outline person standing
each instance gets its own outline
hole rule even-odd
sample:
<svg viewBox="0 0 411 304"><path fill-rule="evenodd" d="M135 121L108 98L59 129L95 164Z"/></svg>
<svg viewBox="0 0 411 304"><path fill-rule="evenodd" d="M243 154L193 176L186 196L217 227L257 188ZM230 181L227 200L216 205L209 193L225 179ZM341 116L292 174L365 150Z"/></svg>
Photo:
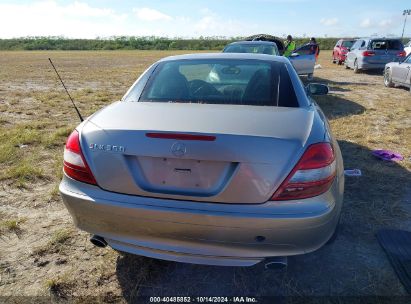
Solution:
<svg viewBox="0 0 411 304"><path fill-rule="evenodd" d="M288 57L291 55L296 48L295 42L293 40L292 36L288 34L287 39L284 43L284 51L283 56Z"/></svg>
<svg viewBox="0 0 411 304"><path fill-rule="evenodd" d="M309 42L309 45L311 45L311 48L312 54L316 54L315 55L316 62L317 62L320 51L319 45L318 44L315 38L313 37L312 37Z"/></svg>

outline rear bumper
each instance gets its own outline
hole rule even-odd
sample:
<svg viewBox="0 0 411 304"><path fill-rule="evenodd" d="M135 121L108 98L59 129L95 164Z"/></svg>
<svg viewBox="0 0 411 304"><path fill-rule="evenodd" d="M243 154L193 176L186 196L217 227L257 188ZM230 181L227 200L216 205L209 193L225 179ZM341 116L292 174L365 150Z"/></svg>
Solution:
<svg viewBox="0 0 411 304"><path fill-rule="evenodd" d="M374 69L379 70L383 70L385 67L386 63L371 63L362 61L362 62L359 63L359 68L361 69L368 70L372 70Z"/></svg>
<svg viewBox="0 0 411 304"><path fill-rule="evenodd" d="M252 266L267 257L295 255L314 251L323 245L333 234L339 218L342 202L342 193L343 185L337 179L329 191L315 198L307 199L302 202L295 201L283 202L269 202L262 204L244 204L240 205L169 200L126 195L104 191L98 187L75 181L65 176L60 185L60 190L64 203L70 212L77 227L90 233L104 237L112 248L131 253L161 259L200 264L232 266ZM257 236L265 237L264 241L258 240Z"/></svg>

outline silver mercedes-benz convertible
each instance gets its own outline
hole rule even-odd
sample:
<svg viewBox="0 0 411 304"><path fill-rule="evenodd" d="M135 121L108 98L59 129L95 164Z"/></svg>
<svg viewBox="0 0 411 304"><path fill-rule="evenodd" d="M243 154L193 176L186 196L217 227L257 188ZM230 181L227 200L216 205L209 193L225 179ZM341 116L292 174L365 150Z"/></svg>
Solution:
<svg viewBox="0 0 411 304"><path fill-rule="evenodd" d="M283 261L286 256L302 254L316 250L335 237L342 207L344 186L343 163L339 146L331 134L326 118L311 96L328 93L327 86L312 83L304 87L290 61L283 57L259 54L216 53L175 56L160 60L147 69L132 86L121 100L101 109L81 123L68 138L64 153L64 176L60 186L61 195L78 228L93 234L91 241L98 246L108 245L117 250L154 258L190 263L232 266L250 266L265 260L267 264Z"/></svg>

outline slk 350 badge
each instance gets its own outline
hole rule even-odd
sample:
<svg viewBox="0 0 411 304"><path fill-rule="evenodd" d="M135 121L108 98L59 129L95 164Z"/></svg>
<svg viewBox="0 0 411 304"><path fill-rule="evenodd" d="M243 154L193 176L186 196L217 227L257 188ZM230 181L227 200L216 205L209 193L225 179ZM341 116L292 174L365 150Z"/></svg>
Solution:
<svg viewBox="0 0 411 304"><path fill-rule="evenodd" d="M91 150L98 150L112 152L125 152L125 147L123 146L118 145L114 145L96 144L92 143L88 145Z"/></svg>

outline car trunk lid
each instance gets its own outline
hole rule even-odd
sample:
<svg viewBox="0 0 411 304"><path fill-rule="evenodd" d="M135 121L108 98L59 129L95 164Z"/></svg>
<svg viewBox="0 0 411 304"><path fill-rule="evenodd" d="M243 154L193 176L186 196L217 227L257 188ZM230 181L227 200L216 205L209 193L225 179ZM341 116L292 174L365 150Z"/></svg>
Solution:
<svg viewBox="0 0 411 304"><path fill-rule="evenodd" d="M219 105L164 103L117 102L94 114L83 127L80 140L88 163L100 187L107 190L126 194L189 200L231 203L260 203L268 200L296 163L304 150L313 124L313 111L301 108L260 107L256 106Z"/></svg>
<svg viewBox="0 0 411 304"><path fill-rule="evenodd" d="M370 55L367 61L370 63L385 64L391 62L398 61L400 57L398 55L402 50L400 46L397 41L393 40L380 40L376 41L371 41L370 46L370 50L363 52Z"/></svg>

